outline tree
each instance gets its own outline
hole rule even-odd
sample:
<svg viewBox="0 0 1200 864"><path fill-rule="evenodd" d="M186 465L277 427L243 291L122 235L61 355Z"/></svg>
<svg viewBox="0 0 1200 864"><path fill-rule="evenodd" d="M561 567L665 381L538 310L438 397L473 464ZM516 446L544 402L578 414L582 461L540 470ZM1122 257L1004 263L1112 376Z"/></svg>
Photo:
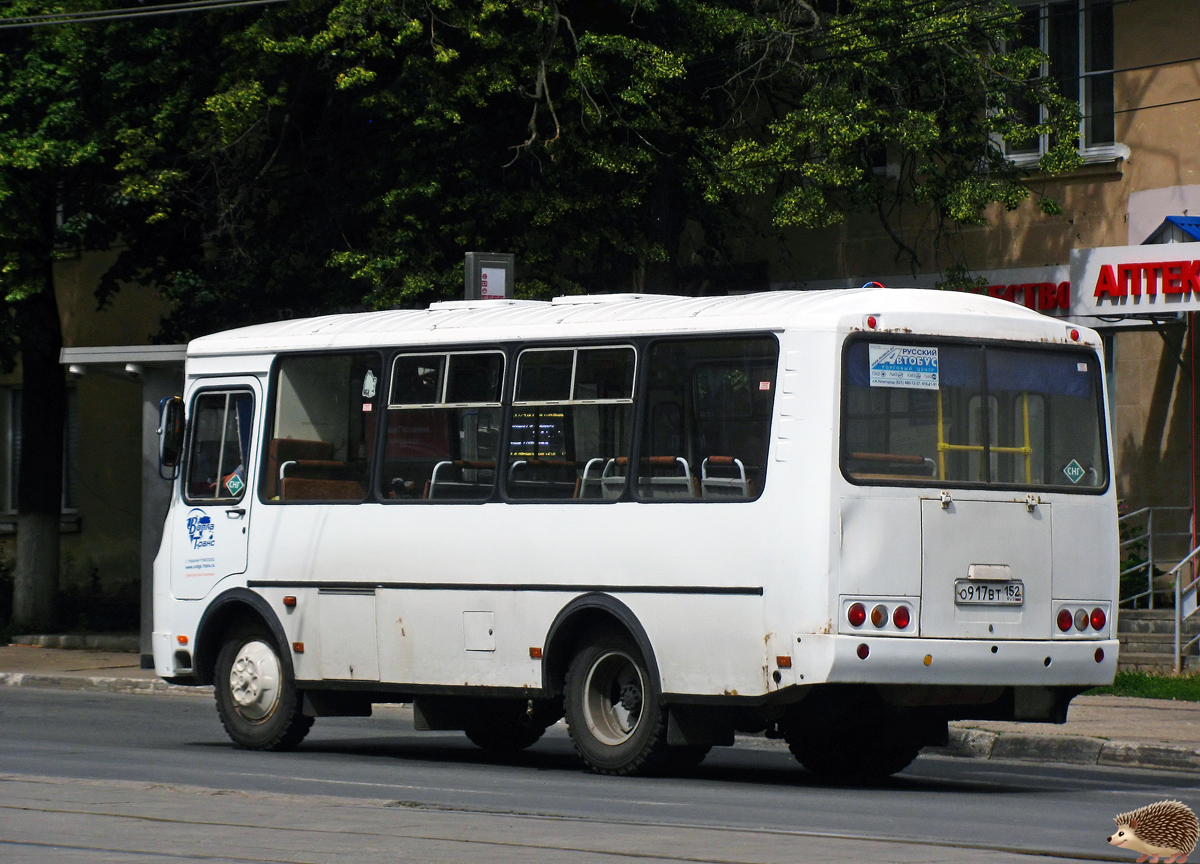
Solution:
<svg viewBox="0 0 1200 864"><path fill-rule="evenodd" d="M19 357L23 381L20 418L21 441L17 481L18 541L12 620L20 626L41 627L50 623L59 566L59 520L61 505L65 381L59 358L62 341L52 272L60 213L61 189L87 168L96 155L95 140L80 104L79 82L71 73L71 58L80 52L72 31L8 31L1 34L0 73L0 248L4 263L0 273L3 296L0 318L0 365L10 373Z"/></svg>
<svg viewBox="0 0 1200 864"><path fill-rule="evenodd" d="M497 248L518 253L518 294L531 296L601 290L675 291L688 264L729 262L738 242L762 238L783 227L825 225L864 208L878 214L903 249L906 214L920 210L937 226L976 222L991 201L1015 207L1028 193L998 142L1049 133L1057 142L1040 167L1051 172L1073 165L1077 112L1045 79L1030 78L1042 56L1031 49L1001 50L1014 33L1017 12L1003 0L653 0L649 2L493 0L481 5L455 0L299 0L249 17L221 41L205 111L128 133L136 156L124 163L133 197L154 206L157 229L140 231L115 276L158 280L177 304L168 331L178 337L269 317L356 306L414 305L459 292L463 251ZM1049 108L1045 123L1026 123L1029 105ZM884 158L899 170L872 170Z"/></svg>

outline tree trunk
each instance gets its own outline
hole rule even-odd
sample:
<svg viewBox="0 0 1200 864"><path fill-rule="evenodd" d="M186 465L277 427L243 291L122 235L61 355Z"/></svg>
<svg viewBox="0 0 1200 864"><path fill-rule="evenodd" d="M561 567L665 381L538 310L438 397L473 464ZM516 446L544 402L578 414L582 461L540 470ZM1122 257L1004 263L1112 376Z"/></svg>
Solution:
<svg viewBox="0 0 1200 864"><path fill-rule="evenodd" d="M45 260L45 281L41 291L15 304L15 322L20 341L22 380L20 457L17 486L18 526L17 558L14 576L13 625L22 629L39 629L51 626L55 596L58 587L60 542L59 533L63 469L63 439L66 404L65 375L59 359L62 343L61 325L54 291L52 265L49 253Z"/></svg>

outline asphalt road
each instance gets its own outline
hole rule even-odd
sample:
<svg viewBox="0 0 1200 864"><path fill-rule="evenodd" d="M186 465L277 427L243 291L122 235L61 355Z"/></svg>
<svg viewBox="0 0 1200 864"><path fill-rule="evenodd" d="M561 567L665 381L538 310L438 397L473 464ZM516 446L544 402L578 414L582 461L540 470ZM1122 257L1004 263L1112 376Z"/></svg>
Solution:
<svg viewBox="0 0 1200 864"><path fill-rule="evenodd" d="M695 773L673 778L608 778L583 771L560 725L527 752L506 758L489 757L457 733L415 733L407 709L384 707L371 719L320 719L298 751L283 754L239 752L227 741L209 698L11 689L0 692L0 862L129 860L130 850L180 860L312 861L377 859L336 854L382 831L410 831L402 843L418 843L400 857L393 839L377 860L548 861L633 860L748 861L868 858L895 861L1024 860L1030 855L1125 861L1135 857L1105 844L1115 814L1165 798L1178 798L1200 810L1200 777L1173 772L923 757L902 774L883 783L848 788L823 784L799 766L781 746L717 748ZM311 841L290 857L270 842L243 856L186 845L195 824L224 825L253 839L280 828L281 812L300 830L335 812L365 821L354 839ZM168 829L144 822L155 813L171 814L174 848L137 848ZM485 849L463 839L474 832L483 838L512 837L516 845ZM233 797L218 800L212 790L227 790Z"/></svg>

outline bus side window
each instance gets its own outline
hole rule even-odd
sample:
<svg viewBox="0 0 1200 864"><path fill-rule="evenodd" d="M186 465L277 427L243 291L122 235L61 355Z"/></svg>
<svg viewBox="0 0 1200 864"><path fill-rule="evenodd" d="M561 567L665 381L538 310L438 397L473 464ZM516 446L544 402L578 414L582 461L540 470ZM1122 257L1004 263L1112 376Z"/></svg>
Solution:
<svg viewBox="0 0 1200 864"><path fill-rule="evenodd" d="M380 355L373 353L298 355L281 357L276 370L274 393L274 417L263 470L262 485L264 501L333 501L358 502L365 499L375 436L379 384L382 367Z"/></svg>
<svg viewBox="0 0 1200 864"><path fill-rule="evenodd" d="M504 354L498 351L399 355L393 361L380 495L385 499L427 501L479 501L489 499L494 489L502 414L501 395L504 373Z"/></svg>
<svg viewBox="0 0 1200 864"><path fill-rule="evenodd" d="M747 500L760 494L765 478L778 353L777 343L771 336L696 340L663 340L654 344L648 356L648 421L644 428L635 495L644 500Z"/></svg>
<svg viewBox="0 0 1200 864"><path fill-rule="evenodd" d="M192 432L185 490L187 499L230 503L241 499L246 485L245 462L248 455L253 424L253 397L249 392L204 392L195 399L191 418Z"/></svg>
<svg viewBox="0 0 1200 864"><path fill-rule="evenodd" d="M576 500L613 501L623 495L632 428L634 379L636 352L631 346L593 348L527 349L518 358L516 390L509 436L506 488L509 498L527 500Z"/></svg>

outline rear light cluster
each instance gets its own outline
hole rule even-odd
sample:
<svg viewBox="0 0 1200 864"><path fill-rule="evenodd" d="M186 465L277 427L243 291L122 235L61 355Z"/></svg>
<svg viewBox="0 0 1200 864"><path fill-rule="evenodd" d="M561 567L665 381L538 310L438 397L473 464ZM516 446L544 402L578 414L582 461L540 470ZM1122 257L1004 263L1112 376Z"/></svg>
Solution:
<svg viewBox="0 0 1200 864"><path fill-rule="evenodd" d="M1086 631L1089 626L1096 631L1103 630L1107 622L1106 610L1096 607L1089 612L1083 608L1072 609L1065 606L1058 610L1056 622L1058 629L1065 634L1073 629L1080 632Z"/></svg>
<svg viewBox="0 0 1200 864"><path fill-rule="evenodd" d="M890 620L896 629L906 630L911 623L912 613L911 608L907 605L901 603L890 610L885 604L876 604L870 609L869 618L872 625L878 629L884 629ZM856 602L847 607L847 619L851 626L857 628L863 626L868 619L868 611L866 605L861 602Z"/></svg>

